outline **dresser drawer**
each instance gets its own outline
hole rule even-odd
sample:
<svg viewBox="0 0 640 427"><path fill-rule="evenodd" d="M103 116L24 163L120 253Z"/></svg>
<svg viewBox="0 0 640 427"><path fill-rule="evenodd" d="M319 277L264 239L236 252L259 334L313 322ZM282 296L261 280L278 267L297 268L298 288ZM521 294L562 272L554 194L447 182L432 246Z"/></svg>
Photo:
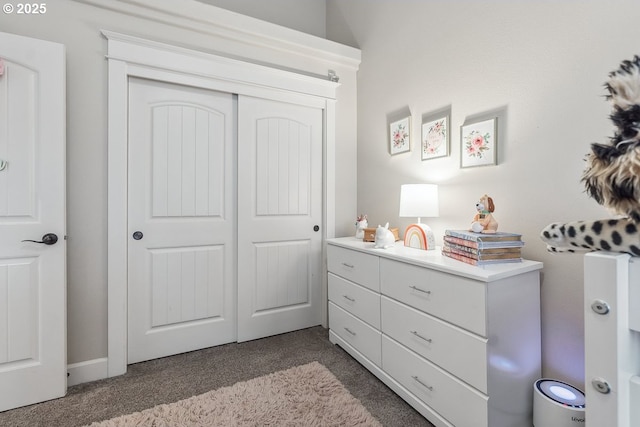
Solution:
<svg viewBox="0 0 640 427"><path fill-rule="evenodd" d="M353 283L331 273L328 273L328 294L329 300L358 318L364 321L376 329L380 329L380 294L371 291L363 287Z"/></svg>
<svg viewBox="0 0 640 427"><path fill-rule="evenodd" d="M487 340L460 329L386 297L382 297L382 332L397 341L486 394L487 390Z"/></svg>
<svg viewBox="0 0 640 427"><path fill-rule="evenodd" d="M378 292L380 291L379 278L379 257L331 245L328 245L327 254L327 258L328 270L333 273L344 278Z"/></svg>
<svg viewBox="0 0 640 427"><path fill-rule="evenodd" d="M375 329L350 314L336 305L330 302L329 305L329 326L332 331L349 344L361 353L377 366L381 366L381 333Z"/></svg>
<svg viewBox="0 0 640 427"><path fill-rule="evenodd" d="M457 427L488 427L488 397L482 394L453 377L387 337L382 335L382 351L383 369L410 392Z"/></svg>
<svg viewBox="0 0 640 427"><path fill-rule="evenodd" d="M439 318L485 337L487 336L486 317L486 287L485 283L387 259L380 259L380 283L382 293L406 304Z"/></svg>

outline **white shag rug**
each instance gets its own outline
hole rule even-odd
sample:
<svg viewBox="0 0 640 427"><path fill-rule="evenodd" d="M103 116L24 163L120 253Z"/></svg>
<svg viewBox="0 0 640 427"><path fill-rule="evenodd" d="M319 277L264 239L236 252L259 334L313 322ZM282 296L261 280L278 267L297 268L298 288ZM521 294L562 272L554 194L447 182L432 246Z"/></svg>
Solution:
<svg viewBox="0 0 640 427"><path fill-rule="evenodd" d="M140 426L151 427L278 426L378 426L382 425L346 389L331 372L318 362L314 362L277 372L199 395L170 404L164 404L142 411L100 422L91 423L89 427L121 427Z"/></svg>

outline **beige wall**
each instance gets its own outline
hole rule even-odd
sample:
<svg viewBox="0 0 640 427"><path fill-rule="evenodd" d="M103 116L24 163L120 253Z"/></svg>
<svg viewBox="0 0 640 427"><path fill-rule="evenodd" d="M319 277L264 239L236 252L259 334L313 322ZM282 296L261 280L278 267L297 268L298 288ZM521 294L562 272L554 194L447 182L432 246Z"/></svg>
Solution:
<svg viewBox="0 0 640 427"><path fill-rule="evenodd" d="M107 80L106 41L99 32L103 29L234 57L325 77L329 68L336 69L342 84L338 91L337 118L336 128L339 158L336 162L337 196L337 233L346 233L355 214L356 171L352 166L356 160L356 102L355 67L341 65L338 56L336 61L292 54L285 51L234 42L214 34L218 29L208 30L199 25L197 31L174 25L180 20L170 16L167 24L142 18L147 13L133 16L71 0L58 0L47 4L47 13L41 16L23 16L0 14L0 31L49 40L65 44L67 52L67 171L68 269L68 362L72 364L107 357ZM288 36L307 45L332 45L326 41L297 32L263 23L256 23L258 30ZM181 0L181 7L200 11L218 9L192 0ZM111 6L121 2L97 0L99 4ZM299 14L308 13L301 7Z"/></svg>
<svg viewBox="0 0 640 427"><path fill-rule="evenodd" d="M608 217L607 211L585 195L580 180L584 157L591 142L605 142L613 130L608 118L610 109L604 99L603 82L620 61L638 54L640 3L634 0L492 1L327 0L327 38L362 48L362 61L358 76L358 212L369 214L370 224L389 222L404 229L412 220L398 217L400 184L426 182L440 185L440 218L428 219L439 243L446 228L466 228L475 212L474 203L484 192L494 197L500 230L524 233L526 258L543 261L542 290L543 374L582 385L584 380L582 255L550 255L537 235L549 222ZM452 109L450 157L421 162L419 148L414 144L411 153L391 157L387 151L388 114L409 108L413 121L413 142L419 141L421 115L450 105ZM471 117L486 113L499 115L499 166L460 170L460 125Z"/></svg>
<svg viewBox="0 0 640 427"><path fill-rule="evenodd" d="M198 1L249 16L324 38L326 35L326 0L234 0L198 0Z"/></svg>

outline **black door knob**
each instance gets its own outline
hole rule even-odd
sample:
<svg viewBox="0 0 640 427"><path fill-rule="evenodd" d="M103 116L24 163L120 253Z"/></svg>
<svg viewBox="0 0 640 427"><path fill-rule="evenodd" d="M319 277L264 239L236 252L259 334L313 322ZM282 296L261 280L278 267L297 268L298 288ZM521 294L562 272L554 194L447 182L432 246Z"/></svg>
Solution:
<svg viewBox="0 0 640 427"><path fill-rule="evenodd" d="M313 228L314 231L317 232L319 231L320 227L317 225L316 224Z"/></svg>
<svg viewBox="0 0 640 427"><path fill-rule="evenodd" d="M143 233L140 231L135 231L132 236L134 240L141 240L143 237Z"/></svg>
<svg viewBox="0 0 640 427"><path fill-rule="evenodd" d="M22 242L30 242L48 245L53 245L58 242L58 237L56 234L52 233L48 233L44 235L43 236L41 241L29 240L22 240Z"/></svg>

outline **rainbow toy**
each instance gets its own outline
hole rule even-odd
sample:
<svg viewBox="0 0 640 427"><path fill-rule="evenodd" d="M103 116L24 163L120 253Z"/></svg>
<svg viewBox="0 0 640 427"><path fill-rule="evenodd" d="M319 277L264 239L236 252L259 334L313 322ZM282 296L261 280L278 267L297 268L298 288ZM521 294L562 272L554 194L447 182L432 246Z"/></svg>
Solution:
<svg viewBox="0 0 640 427"><path fill-rule="evenodd" d="M426 250L432 250L436 248L434 234L427 225L420 223L409 225L405 231L404 242L405 246Z"/></svg>

